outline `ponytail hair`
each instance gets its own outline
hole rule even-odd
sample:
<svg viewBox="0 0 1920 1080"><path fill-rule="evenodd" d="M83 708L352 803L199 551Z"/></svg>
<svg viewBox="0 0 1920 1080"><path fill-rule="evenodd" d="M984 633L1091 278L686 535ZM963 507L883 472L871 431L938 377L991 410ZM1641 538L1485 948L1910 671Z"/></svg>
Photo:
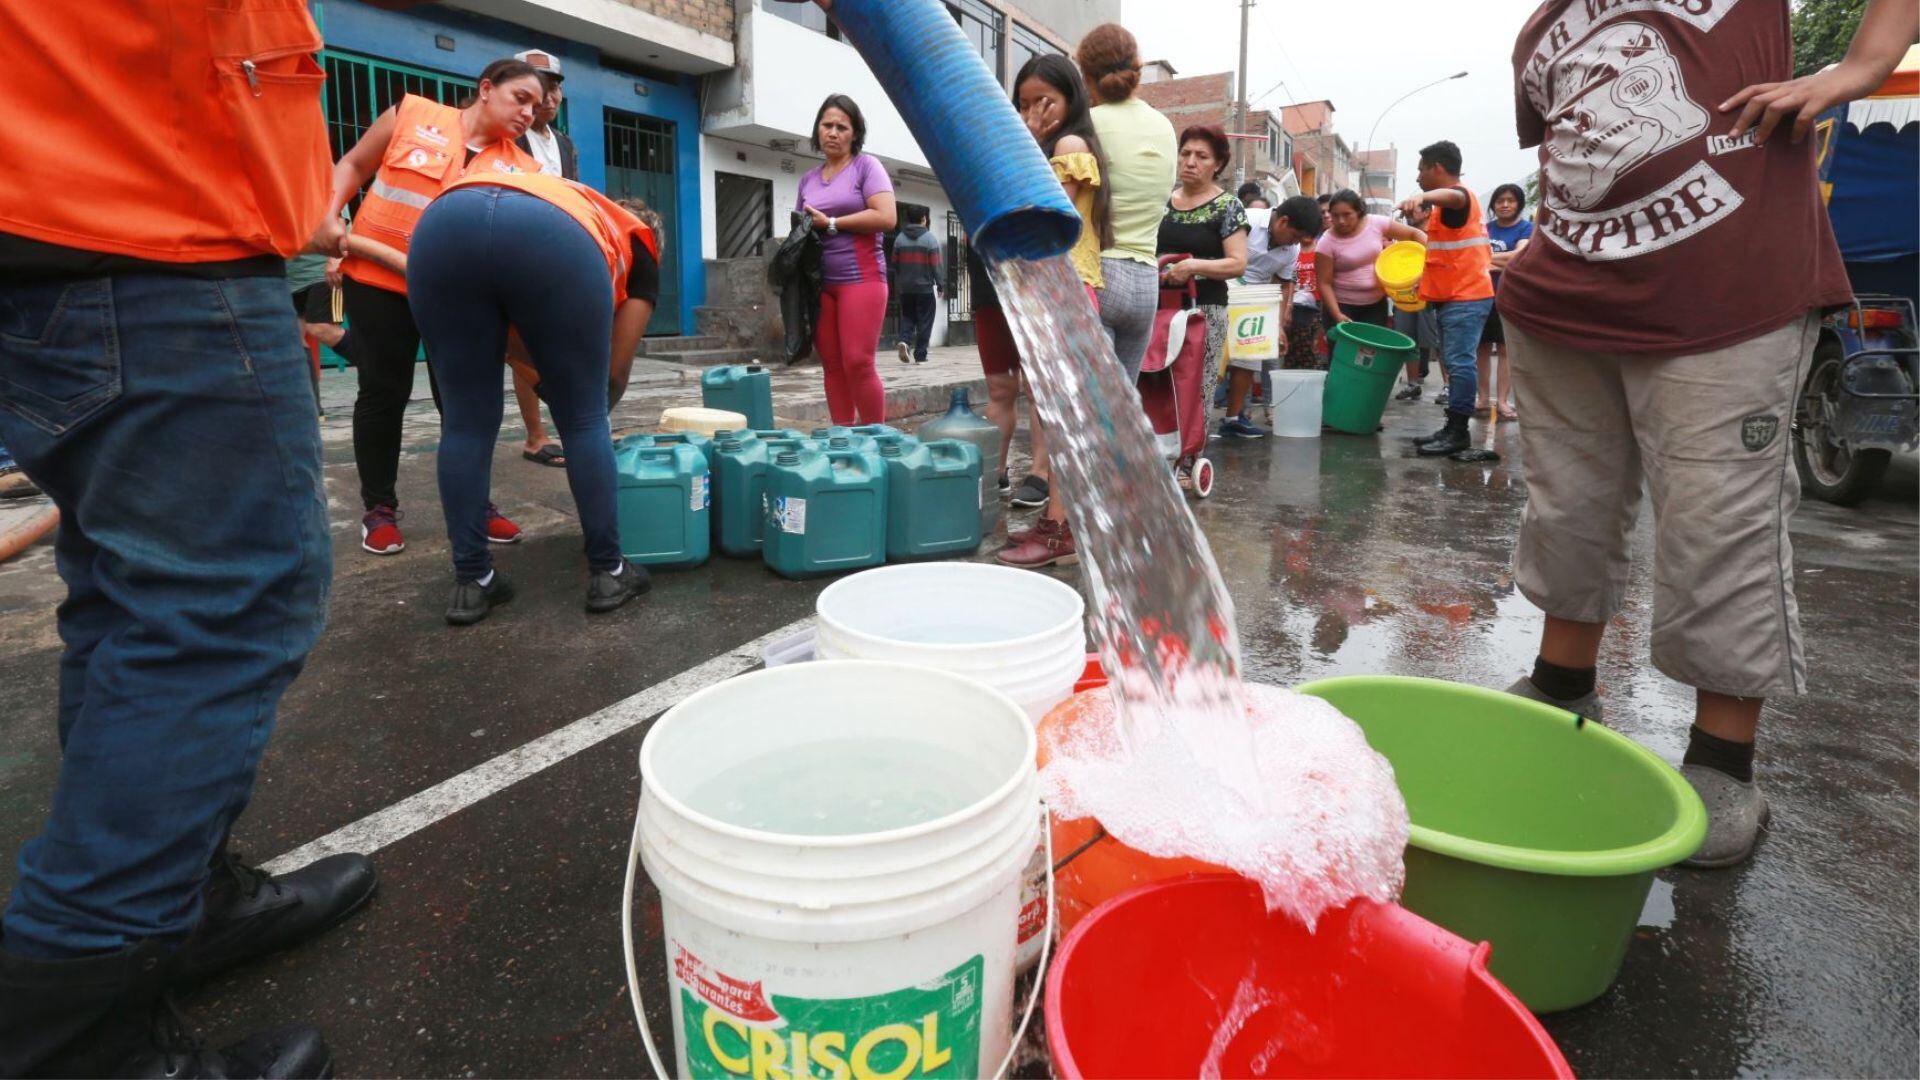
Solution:
<svg viewBox="0 0 1920 1080"><path fill-rule="evenodd" d="M1131 98L1140 84L1141 64L1137 40L1131 32L1117 23L1107 23L1090 30L1079 44L1075 59L1087 83L1102 103L1122 102Z"/></svg>

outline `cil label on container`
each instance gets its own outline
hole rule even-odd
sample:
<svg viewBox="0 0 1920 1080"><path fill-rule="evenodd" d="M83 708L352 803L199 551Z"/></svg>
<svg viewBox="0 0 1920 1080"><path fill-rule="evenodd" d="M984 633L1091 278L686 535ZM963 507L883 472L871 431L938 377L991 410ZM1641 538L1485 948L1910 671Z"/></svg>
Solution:
<svg viewBox="0 0 1920 1080"><path fill-rule="evenodd" d="M711 502L711 488L709 477L703 476L693 476L690 491L690 510L697 513L709 510Z"/></svg>
<svg viewBox="0 0 1920 1080"><path fill-rule="evenodd" d="M683 947L675 946L674 975L681 1001L688 1074L695 1078L751 1077L755 1080L913 1080L924 1077L969 1077L978 1074L984 958L978 955L932 981L868 997L819 999L786 996L758 981L744 981L711 968Z"/></svg>
<svg viewBox="0 0 1920 1080"><path fill-rule="evenodd" d="M1229 312L1229 328L1228 355L1233 358L1247 360L1270 360L1279 358L1279 321L1275 304L1231 308Z"/></svg>
<svg viewBox="0 0 1920 1080"><path fill-rule="evenodd" d="M782 532L797 535L806 534L807 514L807 499L796 497L780 497L771 501L767 525Z"/></svg>

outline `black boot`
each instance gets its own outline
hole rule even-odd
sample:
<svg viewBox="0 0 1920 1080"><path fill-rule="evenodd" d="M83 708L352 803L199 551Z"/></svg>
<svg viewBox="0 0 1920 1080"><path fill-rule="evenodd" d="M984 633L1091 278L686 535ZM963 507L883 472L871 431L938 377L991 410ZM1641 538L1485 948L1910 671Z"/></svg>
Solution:
<svg viewBox="0 0 1920 1080"><path fill-rule="evenodd" d="M1449 411L1446 426L1433 437L1418 444L1416 449L1419 456L1447 456L1469 448L1471 444L1468 415Z"/></svg>
<svg viewBox="0 0 1920 1080"><path fill-rule="evenodd" d="M223 843L212 862L212 873L203 895L203 920L175 957L174 979L183 983L203 979L241 962L293 946L339 924L371 899L378 881L370 858L350 852L331 856L279 877L248 866Z"/></svg>
<svg viewBox="0 0 1920 1080"><path fill-rule="evenodd" d="M164 990L172 966L166 951L151 942L117 952L72 960L42 961L0 950L0 1076L227 1078L324 1078L332 1075L332 1058L318 1031L309 1025L287 1025L257 1034L219 1050L203 1049L187 1028Z"/></svg>

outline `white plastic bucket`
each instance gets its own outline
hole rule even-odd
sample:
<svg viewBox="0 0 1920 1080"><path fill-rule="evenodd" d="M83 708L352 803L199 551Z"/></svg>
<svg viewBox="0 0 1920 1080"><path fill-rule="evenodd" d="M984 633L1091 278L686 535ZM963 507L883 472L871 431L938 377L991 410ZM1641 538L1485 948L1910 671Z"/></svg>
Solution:
<svg viewBox="0 0 1920 1080"><path fill-rule="evenodd" d="M816 655L821 659L870 659L922 665L963 675L998 689L1020 705L1035 725L1072 693L1087 664L1083 600L1076 589L1043 574L995 565L960 563L925 563L880 567L845 577L823 590L817 601ZM1037 851L1026 867L1022 892L1018 965L1022 972L1038 960L1043 946L1048 866L1043 852Z"/></svg>
<svg viewBox="0 0 1920 1080"><path fill-rule="evenodd" d="M1002 691L1021 705L1035 724L1069 696L1085 667L1084 603L1077 589L1043 574L993 565L962 563L924 563L881 567L844 577L823 590L817 601L816 651L820 659L865 659L917 664L966 675Z"/></svg>
<svg viewBox="0 0 1920 1080"><path fill-rule="evenodd" d="M762 658L764 666L769 669L795 663L810 662L816 658L815 645L815 631L811 625L804 629L771 642L762 649Z"/></svg>
<svg viewBox="0 0 1920 1080"><path fill-rule="evenodd" d="M1281 328L1280 306L1283 298L1283 287L1276 285L1232 285L1228 291L1228 334L1225 352L1229 359L1252 360L1277 360L1284 349L1284 335Z"/></svg>
<svg viewBox="0 0 1920 1080"><path fill-rule="evenodd" d="M1327 373L1322 371L1281 370L1272 372L1273 400L1271 407L1271 429L1274 436L1294 438L1318 438L1322 430L1322 404Z"/></svg>
<svg viewBox="0 0 1920 1080"><path fill-rule="evenodd" d="M1009 1050L1021 874L1041 833L1034 729L1006 696L967 678L919 667L865 662L815 662L748 674L702 691L670 710L654 725L640 751L639 854L661 897L679 1076L814 1075L791 1068L796 1058L823 1076L994 1076ZM889 787L871 767L843 772L835 756L820 764L821 751L882 744L906 748L901 768L940 775L960 809L884 831L815 835L750 828L769 811L806 817L830 795L843 803ZM816 758L797 783L755 785L769 763ZM713 795L713 783L741 795Z"/></svg>
<svg viewBox="0 0 1920 1080"><path fill-rule="evenodd" d="M724 430L740 430L747 427L747 419L742 413L698 407L676 407L664 410L660 423L661 431L671 433L694 433L709 436Z"/></svg>

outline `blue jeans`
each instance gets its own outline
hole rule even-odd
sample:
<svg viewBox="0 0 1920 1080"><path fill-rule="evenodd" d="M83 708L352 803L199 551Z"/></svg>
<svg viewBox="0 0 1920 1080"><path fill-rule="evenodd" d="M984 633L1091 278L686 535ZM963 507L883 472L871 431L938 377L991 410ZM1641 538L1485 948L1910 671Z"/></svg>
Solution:
<svg viewBox="0 0 1920 1080"><path fill-rule="evenodd" d="M927 360L931 337L938 307L938 297L934 292L921 293L901 293L899 297L899 315L898 340L909 347L915 360L922 362Z"/></svg>
<svg viewBox="0 0 1920 1080"><path fill-rule="evenodd" d="M581 521L590 568L609 571L622 564L617 516L617 484L608 411L613 295L606 259L595 241L570 215L540 198L507 188L487 186L455 190L431 203L415 228L408 264L408 294L442 398L442 434L437 477L458 581L482 578L493 568L485 530L492 457L503 416L503 368L509 326L519 331L540 377L538 392L548 405L565 454L568 481Z"/></svg>
<svg viewBox="0 0 1920 1080"><path fill-rule="evenodd" d="M1463 417L1472 415L1477 395L1477 353L1481 334L1494 303L1492 298L1478 300L1445 302L1433 305L1440 334L1440 351L1447 368L1449 393L1448 412Z"/></svg>
<svg viewBox="0 0 1920 1080"><path fill-rule="evenodd" d="M48 960L116 950L144 940L179 941L196 926L210 857L247 803L281 695L299 672L323 625L331 568L316 411L305 350L280 277L207 281L163 273L125 272L80 280L0 285L0 437L62 512L54 556L69 593L57 612L61 640L58 731L63 757L49 819L18 855L18 880L3 919L7 951Z"/></svg>

